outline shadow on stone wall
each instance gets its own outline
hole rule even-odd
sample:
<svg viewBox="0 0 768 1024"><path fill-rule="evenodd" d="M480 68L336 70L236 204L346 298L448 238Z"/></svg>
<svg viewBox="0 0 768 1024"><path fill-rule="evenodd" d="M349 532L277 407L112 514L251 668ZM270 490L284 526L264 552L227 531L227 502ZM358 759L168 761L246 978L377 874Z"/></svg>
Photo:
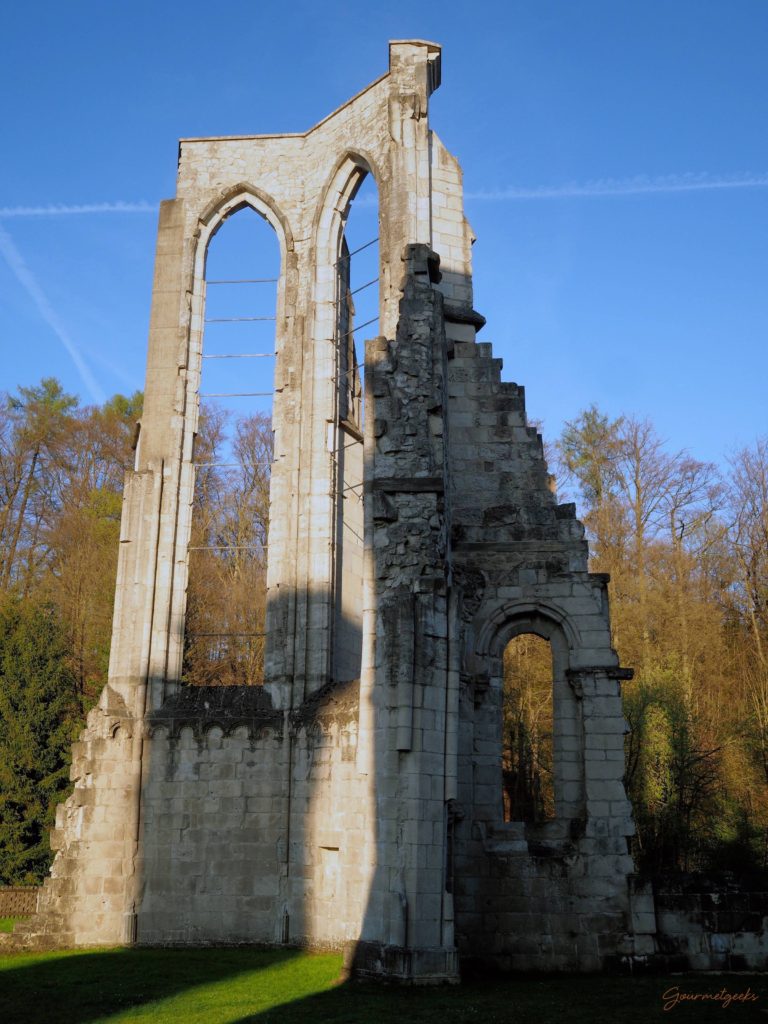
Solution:
<svg viewBox="0 0 768 1024"><path fill-rule="evenodd" d="M283 707L275 707L274 687L250 686L180 687L147 717L147 734L142 781L139 855L136 862L137 921L134 937L139 945L174 945L264 943L327 946L349 939L349 922L358 919L365 821L355 766L359 683L355 680L328 684L302 700L303 689L279 694Z"/></svg>

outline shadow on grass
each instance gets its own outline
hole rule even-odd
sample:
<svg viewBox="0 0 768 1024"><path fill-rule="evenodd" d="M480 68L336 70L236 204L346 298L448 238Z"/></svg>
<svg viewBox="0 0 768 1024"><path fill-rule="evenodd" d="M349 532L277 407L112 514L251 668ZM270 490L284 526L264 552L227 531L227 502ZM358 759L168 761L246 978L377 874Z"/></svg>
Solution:
<svg viewBox="0 0 768 1024"><path fill-rule="evenodd" d="M688 994L716 994L724 988L733 994L749 990L759 998L755 1001L729 1004L728 1020L742 1024L755 1021L768 1022L768 987L765 975L735 976L620 977L559 975L551 977L499 977L448 987L401 988L348 982L331 990L238 1019L228 1024L298 1024L312 1021L321 1024L510 1024L640 1024L671 1019L678 1024L701 1024L722 1019L722 1001L681 1001L670 1010L664 1010L664 994L675 988Z"/></svg>
<svg viewBox="0 0 768 1024"><path fill-rule="evenodd" d="M146 948L17 955L3 958L0 967L0 1021L28 1024L84 1024L113 1016L121 1016L124 1011L171 1000L182 993L248 974L265 973L300 956L299 951L214 948L175 950Z"/></svg>
<svg viewBox="0 0 768 1024"><path fill-rule="evenodd" d="M297 1024L309 1021L324 1024L554 1024L645 1024L662 1019L688 1024L722 1019L722 1001L683 1001L665 1012L665 993L674 988L687 994L742 993L749 988L758 1000L727 1005L730 1022L768 1021L768 978L764 975L646 977L570 976L535 977L511 976L472 980L456 987L408 988L338 981L341 957L333 954L311 955L294 950L205 948L180 950L144 949L28 955L0 959L0 1021L15 1024L119 1024Z"/></svg>

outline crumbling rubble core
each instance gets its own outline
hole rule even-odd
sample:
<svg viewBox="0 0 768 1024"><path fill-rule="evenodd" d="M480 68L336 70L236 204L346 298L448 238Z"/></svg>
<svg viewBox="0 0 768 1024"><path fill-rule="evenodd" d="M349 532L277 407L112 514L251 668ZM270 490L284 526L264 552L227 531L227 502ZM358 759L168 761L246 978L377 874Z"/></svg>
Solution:
<svg viewBox="0 0 768 1024"><path fill-rule="evenodd" d="M264 943L349 947L349 964L358 974L413 982L456 981L462 955L507 969L595 970L612 958L653 952L652 925L638 911L626 839L634 830L623 784L621 670L611 647L605 577L588 573L583 527L551 493L539 435L527 425L522 387L500 381L501 361L474 338L484 321L472 304L471 229L463 214L461 169L428 126L428 98L440 81L440 48L431 42L391 42L389 72L305 134L181 140L177 197L161 206L144 412L134 473L127 474L109 684L74 753L75 794L59 809L54 842L59 851L38 910L17 941L46 945ZM180 681L208 241L226 217L246 204L266 218L279 236L282 266L279 285L264 688L186 692ZM501 754L502 654L509 639L527 631L547 638L554 653L554 819L539 826L503 821ZM348 385L338 382L351 357L341 342L338 263L349 204L365 173L374 174L380 199L380 335L366 344L364 433L348 425ZM363 505L346 501L339 485L339 451L365 475Z"/></svg>

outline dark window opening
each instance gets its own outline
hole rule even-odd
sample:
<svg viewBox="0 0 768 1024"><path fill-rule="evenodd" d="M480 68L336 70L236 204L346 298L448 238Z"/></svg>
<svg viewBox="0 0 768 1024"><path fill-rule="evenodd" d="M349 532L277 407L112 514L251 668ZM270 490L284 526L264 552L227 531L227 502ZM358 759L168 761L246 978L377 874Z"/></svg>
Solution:
<svg viewBox="0 0 768 1024"><path fill-rule="evenodd" d="M502 781L504 821L535 823L554 818L553 749L553 672L552 651L549 642L533 634L523 634L510 641L505 650L503 662Z"/></svg>

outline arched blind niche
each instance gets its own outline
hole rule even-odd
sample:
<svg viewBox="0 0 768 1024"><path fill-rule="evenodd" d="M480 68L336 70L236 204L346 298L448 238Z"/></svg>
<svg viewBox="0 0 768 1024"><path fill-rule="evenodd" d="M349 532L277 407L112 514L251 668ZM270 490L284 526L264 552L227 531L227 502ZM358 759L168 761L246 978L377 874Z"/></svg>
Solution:
<svg viewBox="0 0 768 1024"><path fill-rule="evenodd" d="M252 208L245 204L222 222L210 240L206 256L205 291L198 429L194 448L195 484L189 557L183 679L191 685L260 685L263 680L263 665L270 471L273 450L272 411L274 387L275 332L280 253L274 229Z"/></svg>

